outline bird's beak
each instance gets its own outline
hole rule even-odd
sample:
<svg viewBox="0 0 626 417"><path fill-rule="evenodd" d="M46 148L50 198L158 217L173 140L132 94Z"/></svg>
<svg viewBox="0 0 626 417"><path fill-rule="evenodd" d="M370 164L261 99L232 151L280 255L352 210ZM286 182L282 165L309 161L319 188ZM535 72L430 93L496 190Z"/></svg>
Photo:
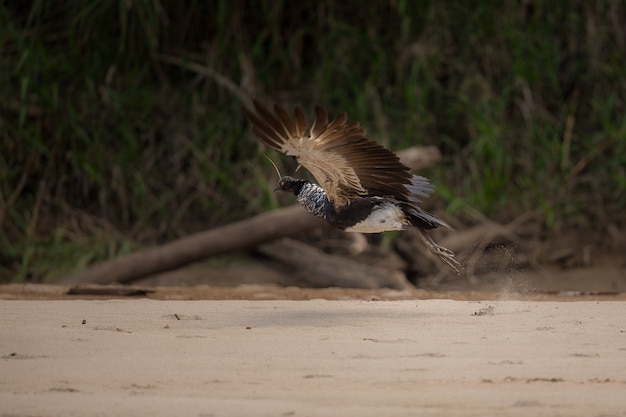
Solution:
<svg viewBox="0 0 626 417"><path fill-rule="evenodd" d="M279 190L280 189L280 185L278 185L272 190L275 192Z"/></svg>

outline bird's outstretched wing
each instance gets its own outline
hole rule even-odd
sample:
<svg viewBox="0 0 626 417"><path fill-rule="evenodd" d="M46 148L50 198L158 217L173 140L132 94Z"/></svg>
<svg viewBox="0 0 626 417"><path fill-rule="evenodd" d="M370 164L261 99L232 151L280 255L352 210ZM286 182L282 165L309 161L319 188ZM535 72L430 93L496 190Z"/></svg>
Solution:
<svg viewBox="0 0 626 417"><path fill-rule="evenodd" d="M325 191L333 204L339 206L347 204L355 197L376 196L392 197L402 201L411 201L415 199L411 195L416 185L426 193L431 190L414 183L408 167L402 164L396 155L382 146L365 138L365 131L357 122L347 123L347 114L341 113L336 119L329 123L326 111L318 105L315 110L315 119L312 126L308 128L306 117L301 107L296 107L293 118L279 105L274 106L273 112L255 100L254 111L244 108L246 114L254 126L254 132L264 144L284 154L294 156L300 164L309 170Z"/></svg>

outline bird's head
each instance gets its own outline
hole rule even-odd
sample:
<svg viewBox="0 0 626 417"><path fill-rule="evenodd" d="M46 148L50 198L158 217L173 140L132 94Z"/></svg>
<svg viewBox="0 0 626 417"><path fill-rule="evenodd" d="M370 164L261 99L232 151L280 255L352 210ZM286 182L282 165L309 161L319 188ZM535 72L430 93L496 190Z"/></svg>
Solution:
<svg viewBox="0 0 626 417"><path fill-rule="evenodd" d="M292 193L296 196L302 187L306 182L305 180L298 179L288 176L284 176L280 178L280 179L277 185L274 189L274 191L278 191L278 190Z"/></svg>

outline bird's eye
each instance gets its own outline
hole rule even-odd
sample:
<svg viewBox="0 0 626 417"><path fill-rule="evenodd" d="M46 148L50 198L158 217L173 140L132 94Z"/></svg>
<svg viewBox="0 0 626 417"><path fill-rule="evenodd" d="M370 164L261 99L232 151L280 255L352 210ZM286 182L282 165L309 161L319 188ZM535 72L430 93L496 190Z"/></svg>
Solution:
<svg viewBox="0 0 626 417"><path fill-rule="evenodd" d="M280 181L279 183L280 187L284 187L285 186L285 182L284 181Z"/></svg>

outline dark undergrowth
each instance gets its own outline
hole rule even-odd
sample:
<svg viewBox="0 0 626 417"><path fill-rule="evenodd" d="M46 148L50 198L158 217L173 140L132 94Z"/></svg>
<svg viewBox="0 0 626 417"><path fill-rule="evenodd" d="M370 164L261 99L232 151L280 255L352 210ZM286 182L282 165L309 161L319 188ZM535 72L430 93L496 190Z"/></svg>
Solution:
<svg viewBox="0 0 626 417"><path fill-rule="evenodd" d="M0 281L50 280L65 271L197 231L227 223L278 206L271 189L276 177L245 122L240 105L250 97L259 97L288 106L322 104L333 114L344 111L367 127L369 136L392 148L435 144L445 155L440 166L428 173L436 184L438 196L429 202L462 219L468 207L499 221L509 221L524 213L534 212L540 238L550 238L566 228L577 228L584 235L606 233L607 226L624 228L626 208L626 79L623 75L626 56L626 7L619 1L520 2L516 1L448 2L428 1L339 2L144 0L110 2L61 0L31 1L0 4L0 232Z"/></svg>

